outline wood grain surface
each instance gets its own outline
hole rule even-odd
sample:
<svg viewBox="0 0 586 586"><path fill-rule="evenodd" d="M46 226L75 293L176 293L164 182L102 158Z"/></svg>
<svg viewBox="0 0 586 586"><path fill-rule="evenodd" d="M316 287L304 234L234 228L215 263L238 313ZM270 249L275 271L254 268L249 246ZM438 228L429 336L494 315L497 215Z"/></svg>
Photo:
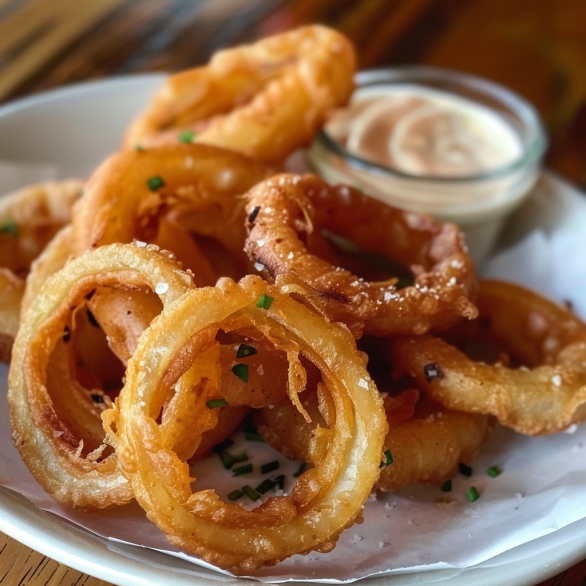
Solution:
<svg viewBox="0 0 586 586"><path fill-rule="evenodd" d="M511 87L531 101L540 111L552 139L547 164L586 189L586 2L580 0L376 0L0 0L0 99L5 101L76 82L136 72L179 70L205 63L213 52L222 47L252 41L260 37L316 21L338 28L352 39L358 48L361 68L414 63L424 63L476 73ZM107 583L63 566L0 534L0 586L99 586ZM541 586L585 586L586 561L544 582Z"/></svg>

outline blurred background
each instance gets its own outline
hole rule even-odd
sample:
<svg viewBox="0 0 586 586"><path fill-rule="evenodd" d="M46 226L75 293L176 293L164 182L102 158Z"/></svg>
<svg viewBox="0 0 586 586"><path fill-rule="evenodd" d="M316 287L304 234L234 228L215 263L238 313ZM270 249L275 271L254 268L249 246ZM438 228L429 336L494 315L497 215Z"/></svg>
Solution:
<svg viewBox="0 0 586 586"><path fill-rule="evenodd" d="M260 37L309 23L320 22L341 30L357 44L361 68L414 63L423 63L475 73L507 85L529 99L541 112L553 140L547 163L570 179L586 188L586 2L579 0L375 0L0 0L0 101L4 101L71 83L115 75L152 71L175 71L205 63L213 52L222 47L252 41Z"/></svg>

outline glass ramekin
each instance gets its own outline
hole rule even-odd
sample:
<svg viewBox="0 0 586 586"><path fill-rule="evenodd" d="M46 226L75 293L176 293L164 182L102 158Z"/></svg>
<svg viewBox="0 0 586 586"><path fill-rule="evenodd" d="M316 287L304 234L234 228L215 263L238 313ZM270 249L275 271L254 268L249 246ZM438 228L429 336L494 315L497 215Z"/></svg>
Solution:
<svg viewBox="0 0 586 586"><path fill-rule="evenodd" d="M356 76L358 96L361 90L371 91L401 85L417 86L455 94L489 108L501 116L518 135L523 149L520 157L506 165L481 174L455 177L441 177L410 175L366 160L348 150L329 133L327 124L319 134L306 154L309 167L329 182L351 185L359 188L369 195L406 210L427 213L439 221L456 223L464 232L471 256L477 265L481 264L490 252L508 215L522 203L538 178L548 142L540 117L530 103L510 90L487 80L455 71L423 66L404 67L363 71Z"/></svg>

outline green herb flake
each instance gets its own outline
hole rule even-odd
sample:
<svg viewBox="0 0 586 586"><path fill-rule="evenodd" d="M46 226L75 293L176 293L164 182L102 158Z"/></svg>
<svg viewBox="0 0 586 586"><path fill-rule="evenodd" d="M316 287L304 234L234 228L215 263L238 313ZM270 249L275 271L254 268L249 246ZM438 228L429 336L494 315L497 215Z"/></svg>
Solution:
<svg viewBox="0 0 586 586"><path fill-rule="evenodd" d="M393 463L393 459L390 450L386 450L384 453L384 458L379 465L380 469L383 469Z"/></svg>
<svg viewBox="0 0 586 586"><path fill-rule="evenodd" d="M249 377L249 369L248 365L242 364L236 364L231 370L233 374L242 380L243 382L248 383Z"/></svg>
<svg viewBox="0 0 586 586"><path fill-rule="evenodd" d="M159 176L155 176L147 180L147 185L149 189L149 190L154 192L161 188L165 186L165 183L163 179Z"/></svg>
<svg viewBox="0 0 586 586"><path fill-rule="evenodd" d="M275 487L275 482L269 479L265 479L260 485L255 488L256 491L261 494L264 494Z"/></svg>
<svg viewBox="0 0 586 586"><path fill-rule="evenodd" d="M216 445L211 448L212 453L220 454L233 445L234 445L234 440L228 438Z"/></svg>
<svg viewBox="0 0 586 586"><path fill-rule="evenodd" d="M219 453L220 461L225 469L231 469L234 464L244 462L248 460L248 455L244 452L237 455L233 455L226 451Z"/></svg>
<svg viewBox="0 0 586 586"><path fill-rule="evenodd" d="M251 432L245 432L245 439L249 441L254 441L258 442L265 443L265 441L263 437L259 433L254 431L249 431Z"/></svg>
<svg viewBox="0 0 586 586"><path fill-rule="evenodd" d="M178 136L178 141L184 143L192 143L195 136L195 131L190 129L180 133Z"/></svg>
<svg viewBox="0 0 586 586"><path fill-rule="evenodd" d="M104 403L104 399L102 395L96 394L91 394L91 396L92 400L96 403Z"/></svg>
<svg viewBox="0 0 586 586"><path fill-rule="evenodd" d="M280 465L278 461L273 461L268 463L261 466L261 473L263 474L267 474L274 471L278 469Z"/></svg>
<svg viewBox="0 0 586 586"><path fill-rule="evenodd" d="M462 463L458 464L459 473L463 475L464 476L470 477L472 474L472 468L466 464Z"/></svg>
<svg viewBox="0 0 586 586"><path fill-rule="evenodd" d="M250 473L253 471L253 466L252 464L248 464L246 465L232 469L233 477L238 476Z"/></svg>
<svg viewBox="0 0 586 586"><path fill-rule="evenodd" d="M14 238L18 238L19 232L18 225L13 221L8 221L1 225L0 226L0 235L7 234Z"/></svg>
<svg viewBox="0 0 586 586"><path fill-rule="evenodd" d="M491 467L487 468L486 473L490 476L494 478L498 477L502 472L502 471L499 467L495 466L489 466Z"/></svg>
<svg viewBox="0 0 586 586"><path fill-rule="evenodd" d="M307 462L306 464L305 462L301 464L299 468L293 475L294 478L298 478L300 476L306 471L308 467Z"/></svg>
<svg viewBox="0 0 586 586"><path fill-rule="evenodd" d="M261 495L254 489L249 485L246 485L242 487L242 492L248 496L251 500L256 501L260 499Z"/></svg>
<svg viewBox="0 0 586 586"><path fill-rule="evenodd" d="M452 481L450 480L446 480L441 486L441 491L444 492L451 492L452 490Z"/></svg>
<svg viewBox="0 0 586 586"><path fill-rule="evenodd" d="M218 399L213 399L206 402L207 408L212 409L224 407L228 405L228 401L226 399L222 398L216 398Z"/></svg>
<svg viewBox="0 0 586 586"><path fill-rule="evenodd" d="M244 496L244 492L241 490L236 489L227 495L229 500L231 501L235 501L239 499L243 496Z"/></svg>
<svg viewBox="0 0 586 586"><path fill-rule="evenodd" d="M139 152L144 151L144 147L140 144L136 144L135 147L135 151Z"/></svg>
<svg viewBox="0 0 586 586"><path fill-rule="evenodd" d="M261 308L266 310L270 309L271 306L274 300L274 299L266 294L263 294L260 298L256 305L256 307Z"/></svg>
<svg viewBox="0 0 586 586"><path fill-rule="evenodd" d="M480 494L476 488L477 487L471 486L473 487L468 488L466 492L468 500L471 502L474 502L480 498Z"/></svg>
<svg viewBox="0 0 586 586"><path fill-rule="evenodd" d="M278 475L274 480L275 486L278 486L279 489L282 490L284 489L285 481L285 475Z"/></svg>
<svg viewBox="0 0 586 586"><path fill-rule="evenodd" d="M258 354L258 350L254 347L243 343L244 344L240 344L237 350L236 358L243 358Z"/></svg>

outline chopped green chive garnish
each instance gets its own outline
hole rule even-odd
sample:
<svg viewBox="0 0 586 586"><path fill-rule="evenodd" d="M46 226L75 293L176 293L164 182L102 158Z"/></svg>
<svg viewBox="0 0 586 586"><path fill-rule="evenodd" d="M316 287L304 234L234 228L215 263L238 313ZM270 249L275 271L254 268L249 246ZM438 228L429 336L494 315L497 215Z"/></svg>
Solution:
<svg viewBox="0 0 586 586"><path fill-rule="evenodd" d="M227 438L227 439L216 445L211 448L212 453L216 453L219 454L223 452L234 444L233 440L229 438Z"/></svg>
<svg viewBox="0 0 586 586"><path fill-rule="evenodd" d="M301 464L299 468L293 475L294 478L298 478L300 476L306 471L308 467L307 462L306 464L305 462Z"/></svg>
<svg viewBox="0 0 586 586"><path fill-rule="evenodd" d="M104 403L104 400L102 395L96 394L91 394L91 396L92 400L96 403Z"/></svg>
<svg viewBox="0 0 586 586"><path fill-rule="evenodd" d="M163 179L159 176L155 176L147 180L147 185L150 190L154 192L155 191L164 186L165 186L165 183Z"/></svg>
<svg viewBox="0 0 586 586"><path fill-rule="evenodd" d="M144 147L140 144L136 144L135 146L135 150L138 152L143 151L144 149Z"/></svg>
<svg viewBox="0 0 586 586"><path fill-rule="evenodd" d="M494 478L498 476L502 473L501 469L496 466L490 466L486 471L488 475Z"/></svg>
<svg viewBox="0 0 586 586"><path fill-rule="evenodd" d="M465 476L470 477L472 474L472 468L469 466L463 463L459 463L458 465L459 473Z"/></svg>
<svg viewBox="0 0 586 586"><path fill-rule="evenodd" d="M14 238L17 238L19 232L17 224L13 221L8 221L0 226L0 235L4 234L8 234Z"/></svg>
<svg viewBox="0 0 586 586"><path fill-rule="evenodd" d="M233 491L227 495L229 500L231 501L235 501L241 498L244 494L245 493L241 490L237 490L239 489Z"/></svg>
<svg viewBox="0 0 586 586"><path fill-rule="evenodd" d="M274 299L266 294L263 294L260 298L256 305L256 307L261 308L268 310L271 306L274 300Z"/></svg>
<svg viewBox="0 0 586 586"><path fill-rule="evenodd" d="M209 409L213 409L223 407L228 405L228 403L226 399L222 398L216 398L218 399L213 399L206 402L206 404Z"/></svg>
<svg viewBox="0 0 586 586"><path fill-rule="evenodd" d="M248 365L242 364L236 364L231 370L233 374L240 378L243 382L248 383L249 375L249 369Z"/></svg>
<svg viewBox="0 0 586 586"><path fill-rule="evenodd" d="M242 492L248 496L251 500L255 501L261 498L260 494L254 489L250 486L246 485L242 487Z"/></svg>
<svg viewBox="0 0 586 586"><path fill-rule="evenodd" d="M268 463L261 466L261 473L263 474L267 474L278 469L279 467L279 463L278 461L275 461Z"/></svg>
<svg viewBox="0 0 586 586"><path fill-rule="evenodd" d="M476 487L473 486L468 489L467 489L466 493L469 501L473 502L479 499L480 495Z"/></svg>
<svg viewBox="0 0 586 586"><path fill-rule="evenodd" d="M231 469L234 464L247 461L248 459L247 453L241 453L243 454L233 455L225 451L221 453L220 452L219 456L223 466L226 469Z"/></svg>
<svg viewBox="0 0 586 586"><path fill-rule="evenodd" d="M195 137L195 131L191 130L187 130L183 132L181 132L178 136L178 141L184 143L190 143L192 142L194 137Z"/></svg>
<svg viewBox="0 0 586 586"><path fill-rule="evenodd" d="M82 188L77 192L77 196L78 198L82 198L84 196L85 192L86 191Z"/></svg>
<svg viewBox="0 0 586 586"><path fill-rule="evenodd" d="M246 440L250 441L265 442L264 438L258 432L254 432L250 431L252 432L246 432L245 435Z"/></svg>
<svg viewBox="0 0 586 586"><path fill-rule="evenodd" d="M254 355L258 352L256 348L247 344L240 344L237 351L236 357L238 358L242 358Z"/></svg>
<svg viewBox="0 0 586 586"><path fill-rule="evenodd" d="M264 494L270 490L275 487L275 482L269 479L265 479L260 485L256 487L256 491L261 494Z"/></svg>
<svg viewBox="0 0 586 586"><path fill-rule="evenodd" d="M385 459L382 460L379 467L382 469L386 468L388 466L393 463L393 459L390 450L386 450L384 453Z"/></svg>
<svg viewBox="0 0 586 586"><path fill-rule="evenodd" d="M249 473L253 471L253 466L252 464L248 464L246 465L232 469L233 475L234 476L238 476Z"/></svg>
<svg viewBox="0 0 586 586"><path fill-rule="evenodd" d="M284 489L285 481L285 476L283 475L278 475L274 480L275 486L278 486L279 489L282 490Z"/></svg>
<svg viewBox="0 0 586 586"><path fill-rule="evenodd" d="M441 491L444 492L451 492L452 488L452 481L450 480L446 480L441 486Z"/></svg>

